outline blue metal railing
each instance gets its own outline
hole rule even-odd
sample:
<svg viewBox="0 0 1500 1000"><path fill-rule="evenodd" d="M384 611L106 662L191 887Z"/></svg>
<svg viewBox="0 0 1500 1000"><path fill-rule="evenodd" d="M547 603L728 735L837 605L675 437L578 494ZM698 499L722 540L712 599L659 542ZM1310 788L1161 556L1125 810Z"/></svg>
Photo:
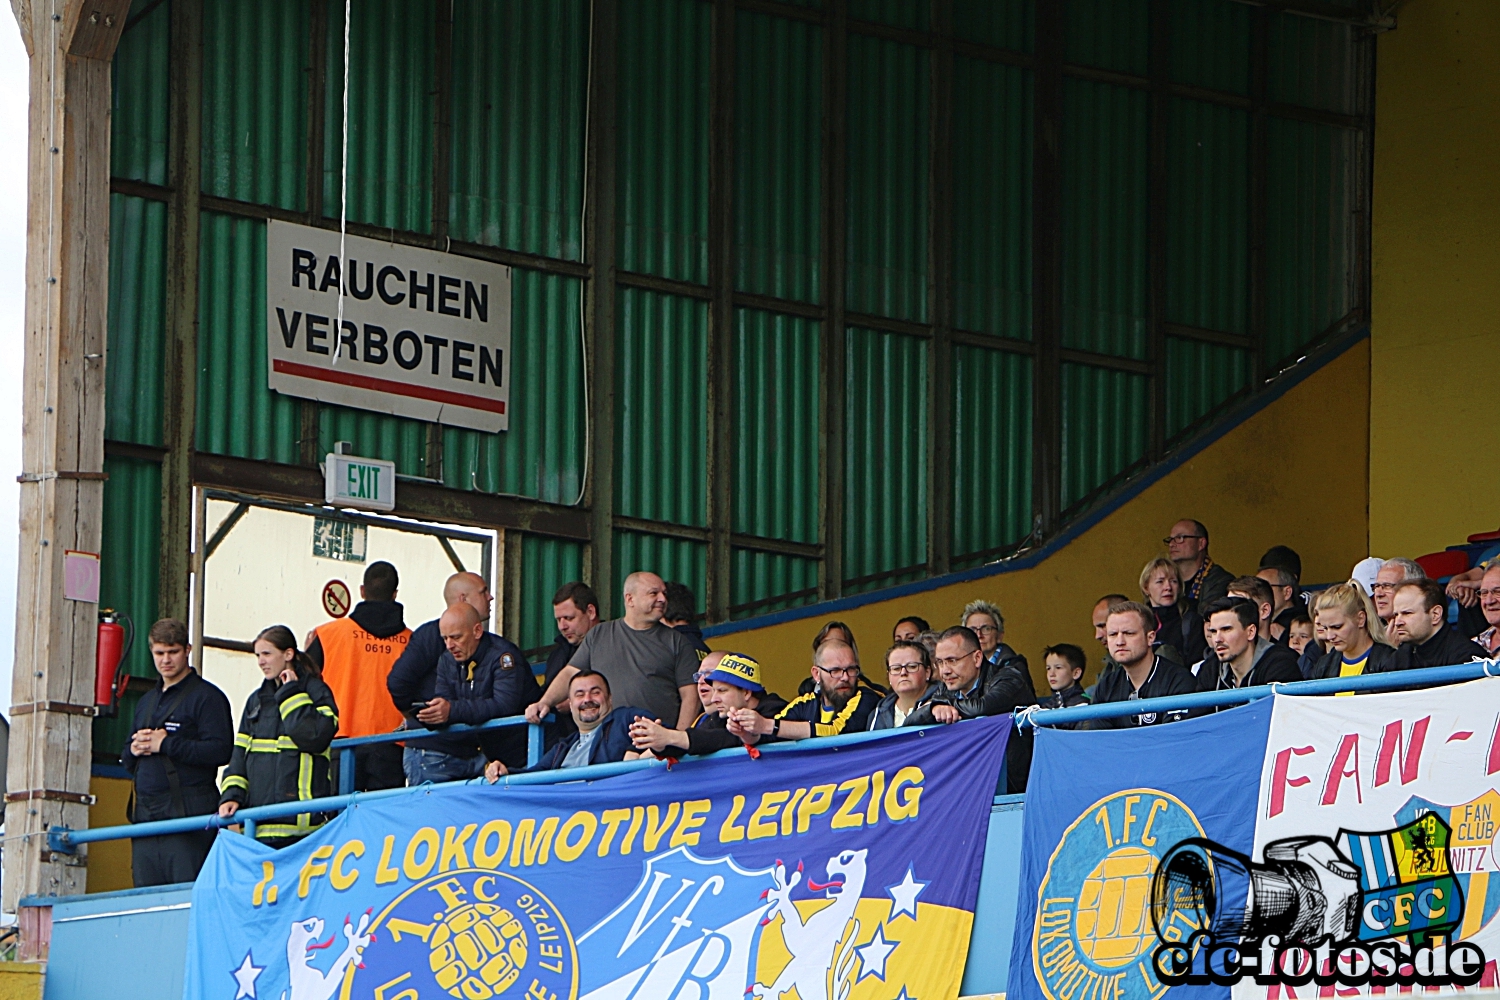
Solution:
<svg viewBox="0 0 1500 1000"><path fill-rule="evenodd" d="M524 716L511 716L492 720L478 725L453 724L438 730L417 729L365 736L336 739L330 744L330 751L337 751L339 755L339 795L354 794L355 768L355 748L364 745L398 742L412 743L457 733L489 730L524 725L528 726L527 741L527 766L535 765L542 755L544 729L543 724L528 723ZM552 722L557 717L549 714L543 722Z"/></svg>
<svg viewBox="0 0 1500 1000"><path fill-rule="evenodd" d="M1465 664L1345 677L1311 680L1120 702L1085 705L1068 708L1035 710L1018 714L1018 725L1046 726L1172 710L1225 707L1246 703L1268 697L1276 693L1301 696L1336 694L1342 692L1372 692L1427 687L1500 675L1500 660L1482 660Z"/></svg>
<svg viewBox="0 0 1500 1000"><path fill-rule="evenodd" d="M1055 725L1086 720L1190 708L1222 707L1246 703L1279 693L1293 695L1320 695L1351 691L1386 691L1434 686L1500 675L1500 661L1486 660L1466 664L1342 678L1334 678L1059 709L1031 710L1016 713L1016 725ZM207 830L243 823L245 833L253 837L257 822L308 812L337 812L359 801L422 793L427 786L345 794L311 800L273 804L240 810L228 819L215 814L84 830L53 826L48 833L49 850L71 855L78 844ZM646 768L669 766L663 760L647 759L505 776L504 785L548 784L593 780ZM905 730L893 729L820 738L812 741L773 743L760 748L761 753L795 752L810 745L821 747L837 746L893 736ZM402 739L424 738L444 733L402 733L337 741L343 754L356 745ZM524 724L524 718L512 717L473 727L452 727L446 732ZM732 748L708 756L723 757L746 753L743 748Z"/></svg>

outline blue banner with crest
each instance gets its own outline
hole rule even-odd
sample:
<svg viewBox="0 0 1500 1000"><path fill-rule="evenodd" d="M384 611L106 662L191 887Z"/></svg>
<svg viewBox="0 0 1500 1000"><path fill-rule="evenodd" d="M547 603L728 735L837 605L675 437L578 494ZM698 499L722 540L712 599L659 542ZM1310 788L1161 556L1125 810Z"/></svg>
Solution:
<svg viewBox="0 0 1500 1000"><path fill-rule="evenodd" d="M450 996L462 1000L739 1000L797 995L803 1000L930 1000L956 997L968 946L990 809L1012 723L1005 717L902 733L858 743L698 760L591 781L546 785L440 786L356 804L307 839L278 852L230 832L221 834L194 888L184 996L198 1000L436 1000Z"/></svg>

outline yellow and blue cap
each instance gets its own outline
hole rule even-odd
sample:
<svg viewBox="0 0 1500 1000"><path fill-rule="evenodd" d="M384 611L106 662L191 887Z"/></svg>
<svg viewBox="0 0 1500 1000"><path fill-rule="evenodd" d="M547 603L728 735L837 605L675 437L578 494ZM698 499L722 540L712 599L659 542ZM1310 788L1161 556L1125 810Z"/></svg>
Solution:
<svg viewBox="0 0 1500 1000"><path fill-rule="evenodd" d="M764 693L765 689L761 681L760 665L757 661L743 654L733 653L726 653L717 666L709 675L708 679L722 681L755 693Z"/></svg>

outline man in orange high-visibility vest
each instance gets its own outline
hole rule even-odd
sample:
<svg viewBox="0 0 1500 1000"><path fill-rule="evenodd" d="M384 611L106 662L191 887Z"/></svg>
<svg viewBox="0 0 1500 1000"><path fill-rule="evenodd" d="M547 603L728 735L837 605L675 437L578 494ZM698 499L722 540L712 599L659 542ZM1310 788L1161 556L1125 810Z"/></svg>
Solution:
<svg viewBox="0 0 1500 1000"><path fill-rule="evenodd" d="M379 560L367 566L360 589L361 600L348 616L318 626L306 652L322 670L322 678L333 692L339 715L338 737L364 736L392 732L402 726L403 717L388 693L386 679L394 663L406 649L411 633L403 621L403 606L395 600L399 579L395 566ZM402 747L392 742L357 747L355 754L355 790L364 791L403 786Z"/></svg>

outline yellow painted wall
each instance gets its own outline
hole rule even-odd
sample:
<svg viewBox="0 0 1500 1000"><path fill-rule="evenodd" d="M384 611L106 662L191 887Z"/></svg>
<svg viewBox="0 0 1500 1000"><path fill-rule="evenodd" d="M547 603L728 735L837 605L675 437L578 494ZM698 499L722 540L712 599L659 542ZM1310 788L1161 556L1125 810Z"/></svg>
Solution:
<svg viewBox="0 0 1500 1000"><path fill-rule="evenodd" d="M1209 525L1212 556L1235 573L1254 573L1261 553L1274 544L1288 544L1300 553L1307 583L1346 580L1353 565L1367 554L1367 498L1365 484L1369 371L1368 341L1362 340L1264 409L1249 418L1036 567L860 607L834 616L852 625L867 672L883 681L881 662L895 620L906 614L921 615L938 628L953 624L967 601L982 597L998 604L1007 618L1007 641L1029 659L1039 691L1047 690L1039 651L1046 645L1070 641L1086 649L1096 670L1102 651L1092 638L1091 609L1101 595L1114 591L1137 597L1140 569L1163 550L1161 540L1178 518L1196 518ZM810 642L825 619L809 618L755 630L728 634L707 640L713 648L745 651L761 661L772 689L790 695L810 667ZM1339 469L1354 470L1338 481Z"/></svg>
<svg viewBox="0 0 1500 1000"><path fill-rule="evenodd" d="M1500 4L1492 0L1411 0L1399 8L1397 28L1378 39L1373 211L1370 540L1374 554L1417 556L1459 542L1470 533L1500 528L1500 497L1492 464L1500 450L1500 424L1492 375L1500 361L1500 59Z"/></svg>
<svg viewBox="0 0 1500 1000"><path fill-rule="evenodd" d="M0 962L0 1000L41 1000L45 978L45 963L21 962Z"/></svg>
<svg viewBox="0 0 1500 1000"><path fill-rule="evenodd" d="M93 893L113 891L133 888L131 843L128 839L95 843L87 846L88 858L87 892ZM89 827L96 828L124 824L132 783L127 779L96 777L91 778L90 789L97 801L89 810Z"/></svg>

